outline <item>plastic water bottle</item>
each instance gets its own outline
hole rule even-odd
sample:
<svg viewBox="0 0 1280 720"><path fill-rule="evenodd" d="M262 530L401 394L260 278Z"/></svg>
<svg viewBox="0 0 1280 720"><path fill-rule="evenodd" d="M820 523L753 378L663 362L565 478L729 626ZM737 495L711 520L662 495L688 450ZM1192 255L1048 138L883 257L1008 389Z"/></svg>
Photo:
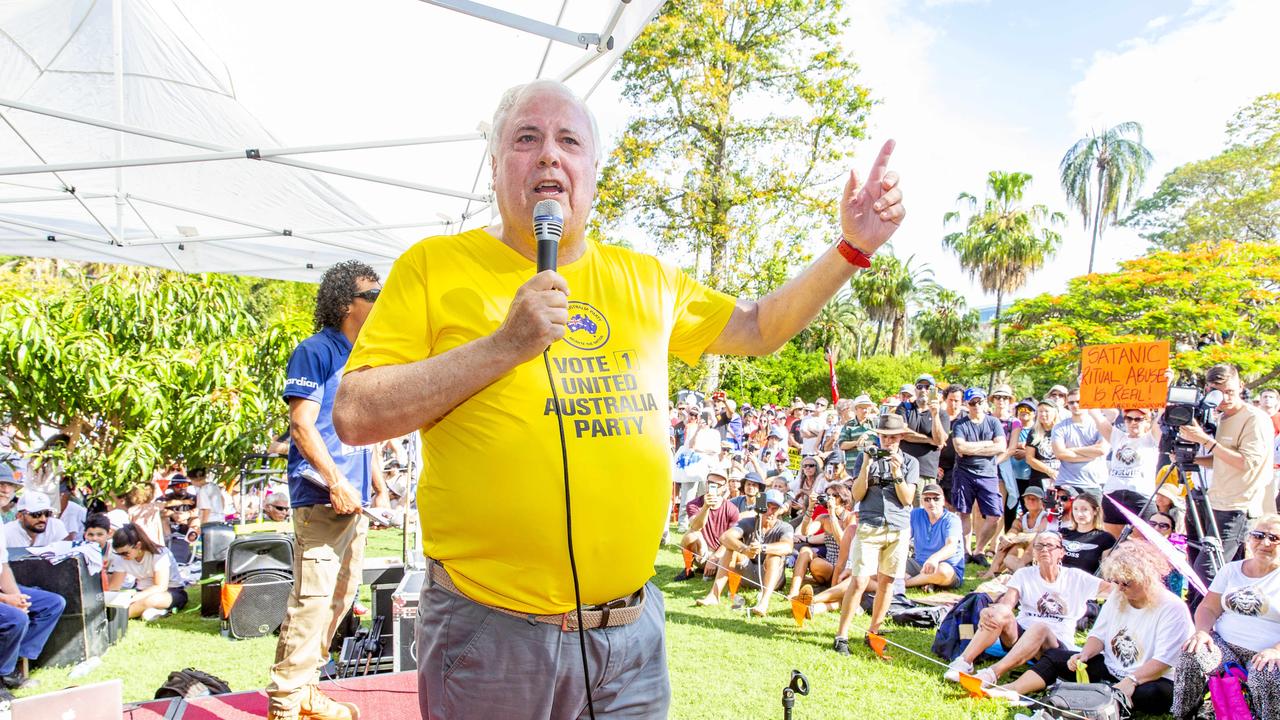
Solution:
<svg viewBox="0 0 1280 720"><path fill-rule="evenodd" d="M69 679L79 679L89 674L99 667L102 661L100 657L96 656L87 659L81 662L74 667L69 674Z"/></svg>

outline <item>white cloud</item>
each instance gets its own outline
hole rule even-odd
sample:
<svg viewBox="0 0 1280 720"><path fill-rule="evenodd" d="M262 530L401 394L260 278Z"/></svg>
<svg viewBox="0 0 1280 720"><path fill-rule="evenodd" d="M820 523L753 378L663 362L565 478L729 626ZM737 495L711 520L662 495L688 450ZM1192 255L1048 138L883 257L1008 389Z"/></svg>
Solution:
<svg viewBox="0 0 1280 720"><path fill-rule="evenodd" d="M1149 193L1166 173L1183 163L1215 155L1223 145L1225 124L1235 111L1257 96L1277 89L1276 67L1280 67L1280 47L1274 40L1275 27L1280 27L1280 4L1267 0L1235 0L1201 14L1198 19L1153 39L1136 41L1119 51L1098 51L1080 81L1072 87L1071 122L1077 134L1083 136L1088 130L1134 119L1144 125L1144 141L1155 157L1146 188ZM1112 229L1099 249L1102 268L1112 267L1116 261L1142 253L1146 243L1129 230Z"/></svg>
<svg viewBox="0 0 1280 720"><path fill-rule="evenodd" d="M1166 26L1171 19L1167 16L1159 16L1152 19L1146 23L1145 28L1148 30L1153 30Z"/></svg>

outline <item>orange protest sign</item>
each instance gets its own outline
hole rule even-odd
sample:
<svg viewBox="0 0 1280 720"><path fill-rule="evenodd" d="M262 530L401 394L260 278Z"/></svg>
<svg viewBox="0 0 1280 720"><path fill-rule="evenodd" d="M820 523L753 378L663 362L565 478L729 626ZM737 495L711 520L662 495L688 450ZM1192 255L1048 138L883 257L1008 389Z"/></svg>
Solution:
<svg viewBox="0 0 1280 720"><path fill-rule="evenodd" d="M982 682L978 677L961 672L960 675L960 684L965 691L973 698L981 698L987 696L982 686Z"/></svg>
<svg viewBox="0 0 1280 720"><path fill-rule="evenodd" d="M1169 341L1155 341L1105 345L1087 346L1082 349L1081 408L1159 408L1165 406L1168 389L1166 374L1169 364Z"/></svg>

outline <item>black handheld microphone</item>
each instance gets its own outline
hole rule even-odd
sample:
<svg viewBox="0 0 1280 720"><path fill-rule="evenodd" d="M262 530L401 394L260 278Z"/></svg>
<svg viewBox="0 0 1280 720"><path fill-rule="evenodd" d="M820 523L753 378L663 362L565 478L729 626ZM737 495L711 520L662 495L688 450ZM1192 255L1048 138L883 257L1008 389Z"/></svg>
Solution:
<svg viewBox="0 0 1280 720"><path fill-rule="evenodd" d="M555 270L557 266L558 247L563 231L563 211L559 201L548 199L537 202L533 212L533 226L534 234L537 240L537 269L539 273L545 270Z"/></svg>

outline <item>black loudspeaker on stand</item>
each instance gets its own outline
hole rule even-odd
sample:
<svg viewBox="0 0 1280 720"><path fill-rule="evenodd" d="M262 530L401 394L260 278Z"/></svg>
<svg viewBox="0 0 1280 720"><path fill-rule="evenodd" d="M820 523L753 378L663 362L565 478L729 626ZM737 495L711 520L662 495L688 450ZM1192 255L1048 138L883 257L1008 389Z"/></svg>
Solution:
<svg viewBox="0 0 1280 720"><path fill-rule="evenodd" d="M236 536L233 526L223 521L204 524L201 529L201 571L201 577L206 580L213 577L223 575L228 548ZM202 617L218 617L220 612L221 581L201 583L201 605L200 612Z"/></svg>
<svg viewBox="0 0 1280 720"><path fill-rule="evenodd" d="M283 621L294 580L292 566L293 538L286 534L271 533L236 537L227 549L224 583L227 587L228 606L222 616L224 629L230 637L240 639L265 636L278 630Z"/></svg>

